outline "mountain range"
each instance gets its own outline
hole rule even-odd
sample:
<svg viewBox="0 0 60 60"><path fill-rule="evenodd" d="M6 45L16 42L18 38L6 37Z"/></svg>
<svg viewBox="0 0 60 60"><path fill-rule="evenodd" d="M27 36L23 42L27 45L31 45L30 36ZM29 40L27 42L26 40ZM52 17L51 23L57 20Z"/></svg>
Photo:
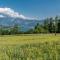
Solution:
<svg viewBox="0 0 60 60"><path fill-rule="evenodd" d="M18 24L21 28L22 31L25 31L32 28L38 23L42 24L43 22L43 20L39 20L31 19L32 20L28 19L16 18L11 17L6 15L3 15L6 17L0 17L0 27L2 25L3 26L7 26L5 27L12 26L15 24Z"/></svg>

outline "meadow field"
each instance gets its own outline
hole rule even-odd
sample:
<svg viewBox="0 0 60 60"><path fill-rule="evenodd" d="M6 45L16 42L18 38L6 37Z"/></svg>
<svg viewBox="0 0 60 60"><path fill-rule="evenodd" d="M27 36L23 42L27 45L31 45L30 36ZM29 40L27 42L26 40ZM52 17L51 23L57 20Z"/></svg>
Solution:
<svg viewBox="0 0 60 60"><path fill-rule="evenodd" d="M1 35L0 38L0 60L60 60L60 34L57 34L56 36L53 34L30 34L22 35L24 34L20 35Z"/></svg>

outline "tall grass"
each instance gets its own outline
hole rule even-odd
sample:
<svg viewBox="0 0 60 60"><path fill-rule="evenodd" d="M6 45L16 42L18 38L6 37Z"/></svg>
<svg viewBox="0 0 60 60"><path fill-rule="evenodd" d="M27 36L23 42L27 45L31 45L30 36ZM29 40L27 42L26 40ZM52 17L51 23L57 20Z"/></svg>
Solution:
<svg viewBox="0 0 60 60"><path fill-rule="evenodd" d="M58 42L42 42L36 43L28 44L18 45L20 44L12 45L6 45L0 46L0 60L60 60L60 41L56 41Z"/></svg>

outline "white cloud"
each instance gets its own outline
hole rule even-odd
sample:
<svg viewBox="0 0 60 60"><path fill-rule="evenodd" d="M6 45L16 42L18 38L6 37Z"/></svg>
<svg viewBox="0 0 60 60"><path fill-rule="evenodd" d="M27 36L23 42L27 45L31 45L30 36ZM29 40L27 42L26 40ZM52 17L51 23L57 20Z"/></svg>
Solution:
<svg viewBox="0 0 60 60"><path fill-rule="evenodd" d="M0 8L0 13L1 13L14 18L20 18L24 19L33 20L33 19L37 20L37 18L35 18L25 17L24 15L20 14L19 13L14 11L13 9L9 8ZM5 17L1 15L0 15L0 17Z"/></svg>
<svg viewBox="0 0 60 60"><path fill-rule="evenodd" d="M19 13L14 11L13 9L9 8L0 8L0 13L6 14L7 15L11 17L18 18L27 19L27 17L23 16L25 15L19 14ZM3 17L2 14L1 17Z"/></svg>

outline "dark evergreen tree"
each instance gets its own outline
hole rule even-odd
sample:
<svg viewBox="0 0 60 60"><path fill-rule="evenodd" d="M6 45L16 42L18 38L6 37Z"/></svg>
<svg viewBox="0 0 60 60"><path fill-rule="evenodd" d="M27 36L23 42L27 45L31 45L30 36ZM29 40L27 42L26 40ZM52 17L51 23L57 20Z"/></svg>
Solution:
<svg viewBox="0 0 60 60"><path fill-rule="evenodd" d="M57 23L58 28L57 26L57 32L60 33L60 20L58 20L58 25Z"/></svg>

